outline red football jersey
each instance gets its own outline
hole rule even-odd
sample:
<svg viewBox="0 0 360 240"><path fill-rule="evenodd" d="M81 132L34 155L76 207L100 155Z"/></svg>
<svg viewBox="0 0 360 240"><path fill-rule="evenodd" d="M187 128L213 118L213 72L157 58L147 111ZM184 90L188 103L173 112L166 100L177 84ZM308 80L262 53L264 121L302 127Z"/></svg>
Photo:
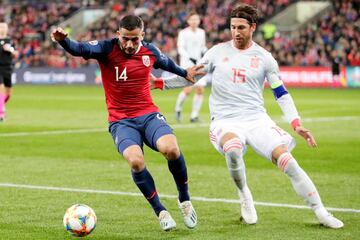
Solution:
<svg viewBox="0 0 360 240"><path fill-rule="evenodd" d="M162 69L176 74L183 77L187 75L186 70L178 66L171 59L164 55L153 45L149 43L143 42L136 53L132 55L127 55L120 49L117 38L103 41L93 41L88 43L82 42L75 42L67 38L59 43L72 55L81 56L87 59L92 58L97 59L99 64L104 88L109 116L108 118L109 122L117 121L126 118L133 118L150 113L160 111L153 101L150 92L150 85L149 78L153 67Z"/></svg>

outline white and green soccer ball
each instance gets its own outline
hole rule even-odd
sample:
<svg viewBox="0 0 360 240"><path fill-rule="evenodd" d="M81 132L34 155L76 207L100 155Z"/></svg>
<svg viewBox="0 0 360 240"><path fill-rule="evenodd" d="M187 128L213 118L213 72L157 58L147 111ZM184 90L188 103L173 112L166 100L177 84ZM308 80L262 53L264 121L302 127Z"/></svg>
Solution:
<svg viewBox="0 0 360 240"><path fill-rule="evenodd" d="M67 209L63 219L63 223L65 228L68 232L74 236L79 237L83 237L88 235L95 229L96 223L96 216L94 210L88 206L83 204L75 204Z"/></svg>

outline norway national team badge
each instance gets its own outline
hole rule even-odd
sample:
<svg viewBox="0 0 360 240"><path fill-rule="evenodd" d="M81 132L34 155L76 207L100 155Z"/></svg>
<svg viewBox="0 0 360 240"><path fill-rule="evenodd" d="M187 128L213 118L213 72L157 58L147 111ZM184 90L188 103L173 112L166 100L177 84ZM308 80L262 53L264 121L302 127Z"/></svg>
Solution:
<svg viewBox="0 0 360 240"><path fill-rule="evenodd" d="M260 58L259 58L256 56L255 56L251 58L250 63L250 67L253 68L257 69L259 66Z"/></svg>
<svg viewBox="0 0 360 240"><path fill-rule="evenodd" d="M151 66L150 65L150 57L147 55L143 55L142 58L143 64L147 67Z"/></svg>

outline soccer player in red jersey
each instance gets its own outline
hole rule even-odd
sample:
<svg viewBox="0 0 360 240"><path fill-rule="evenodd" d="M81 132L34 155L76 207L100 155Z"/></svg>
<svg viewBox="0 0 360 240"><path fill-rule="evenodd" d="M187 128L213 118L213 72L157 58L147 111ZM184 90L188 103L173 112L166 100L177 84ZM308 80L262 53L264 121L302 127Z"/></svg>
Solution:
<svg viewBox="0 0 360 240"><path fill-rule="evenodd" d="M197 216L190 200L188 189L188 179L185 161L177 143L175 135L158 108L153 102L150 92L150 75L153 67L162 69L177 74L192 82L194 76L201 74L197 66L186 70L178 66L168 57L164 55L153 45L143 41L144 33L144 25L142 19L133 15L127 15L120 21L117 33L117 38L99 41L81 42L70 40L64 30L60 28L55 29L51 34L52 39L57 42L68 52L74 56L81 56L86 59L96 59L100 67L109 115L109 131L112 135L117 149L130 165L133 179L140 190L151 205L159 219L161 228L166 231L177 227L175 222L160 200L152 177L145 165L143 147L144 143L151 148L163 154L167 160L169 169L173 176L179 193L178 203L183 216L185 225L189 228L194 228L197 223Z"/></svg>

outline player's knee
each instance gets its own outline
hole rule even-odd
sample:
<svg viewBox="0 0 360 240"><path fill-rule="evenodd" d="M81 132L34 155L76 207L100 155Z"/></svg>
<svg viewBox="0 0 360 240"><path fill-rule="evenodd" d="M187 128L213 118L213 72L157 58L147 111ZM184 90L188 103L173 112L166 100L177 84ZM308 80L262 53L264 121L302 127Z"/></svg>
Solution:
<svg viewBox="0 0 360 240"><path fill-rule="evenodd" d="M168 144L162 148L160 152L164 155L166 159L170 160L174 160L180 157L180 151L177 145L175 144Z"/></svg>
<svg viewBox="0 0 360 240"><path fill-rule="evenodd" d="M142 156L132 156L128 158L128 162L131 168L132 169L136 171L140 171L144 169L145 167L145 165L144 160Z"/></svg>
<svg viewBox="0 0 360 240"><path fill-rule="evenodd" d="M224 153L228 156L231 160L232 161L236 162L237 160L238 159L242 157L243 147L241 140L238 138L232 138L224 143L223 148Z"/></svg>
<svg viewBox="0 0 360 240"><path fill-rule="evenodd" d="M294 176L298 174L298 170L299 172L301 169L298 164L296 160L293 157L291 153L287 152L281 154L277 160L277 165L281 171L282 171L288 175L290 176Z"/></svg>
<svg viewBox="0 0 360 240"><path fill-rule="evenodd" d="M128 151L125 150L123 154L124 157L127 161L131 168L132 169L136 171L140 171L143 170L145 166L144 159L142 152L128 150Z"/></svg>
<svg viewBox="0 0 360 240"><path fill-rule="evenodd" d="M192 90L192 87L185 87L183 90L183 92L186 96L190 94Z"/></svg>
<svg viewBox="0 0 360 240"><path fill-rule="evenodd" d="M238 138L233 138L229 140L228 140L224 143L223 148L224 153L232 152L236 152L241 151L243 150L243 146L241 140Z"/></svg>
<svg viewBox="0 0 360 240"><path fill-rule="evenodd" d="M202 87L196 87L195 92L197 95L202 95L204 92L204 88Z"/></svg>

